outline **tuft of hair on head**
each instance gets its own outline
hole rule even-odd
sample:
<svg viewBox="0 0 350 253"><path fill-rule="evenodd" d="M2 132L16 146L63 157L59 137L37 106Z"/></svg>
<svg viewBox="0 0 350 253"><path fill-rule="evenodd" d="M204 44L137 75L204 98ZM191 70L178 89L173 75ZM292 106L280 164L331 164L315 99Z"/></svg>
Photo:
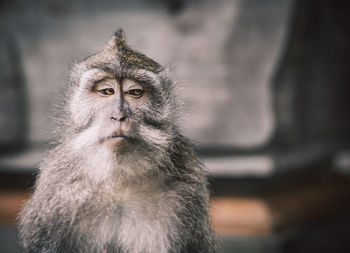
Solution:
<svg viewBox="0 0 350 253"><path fill-rule="evenodd" d="M120 63L126 68L137 68L146 70L155 73L159 73L164 69L163 66L158 63L152 59L141 53L129 47L129 46L126 42L126 38L125 34L122 29L118 29L114 34L107 44L105 49L109 52L113 51L119 59Z"/></svg>
<svg viewBox="0 0 350 253"><path fill-rule="evenodd" d="M122 29L118 29L114 34L114 36L113 36L115 44L117 48L125 46L126 44L125 34L123 30Z"/></svg>
<svg viewBox="0 0 350 253"><path fill-rule="evenodd" d="M124 31L120 28L121 29L116 30L114 34L107 44L107 48L111 49L112 50L121 51L119 52L126 50L124 49L129 49L129 48L126 42L125 35Z"/></svg>

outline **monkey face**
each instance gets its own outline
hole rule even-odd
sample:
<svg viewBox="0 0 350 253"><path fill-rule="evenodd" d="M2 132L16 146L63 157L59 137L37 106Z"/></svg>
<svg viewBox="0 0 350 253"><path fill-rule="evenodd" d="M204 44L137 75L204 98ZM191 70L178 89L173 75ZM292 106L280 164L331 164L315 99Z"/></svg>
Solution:
<svg viewBox="0 0 350 253"><path fill-rule="evenodd" d="M121 147L131 143L137 141L135 133L131 127L131 123L134 122L135 115L139 108L146 105L149 101L149 95L145 88L142 85L135 81L130 79L126 79L119 81L118 80L106 77L105 79L95 82L90 92L101 105L102 109L101 113L104 114L105 128L99 141L103 143L104 142L109 145L114 149L117 150Z"/></svg>
<svg viewBox="0 0 350 253"><path fill-rule="evenodd" d="M138 70L122 75L117 75L115 71L108 71L97 68L94 68L85 72L82 76L78 90L73 97L73 101L71 105L71 109L75 123L80 131L84 133L85 142L90 139L89 143L93 143L99 145L106 145L110 147L115 151L123 151L136 148L135 145L142 145L145 141L142 135L142 129L144 129L145 122L153 121L151 119L155 111L154 104L152 103L157 95L154 84L157 80L149 81L156 76L142 71Z"/></svg>
<svg viewBox="0 0 350 253"><path fill-rule="evenodd" d="M176 134L173 130L174 112L171 105L172 97L169 80L162 73L158 74L142 69L127 69L115 64L99 62L99 65L89 66L84 61L80 66L78 82L74 84L73 91L67 108L69 113L72 128L68 137L75 153L80 156L84 153L85 161L90 169L85 171L93 179L99 181L116 173L126 178L138 178L142 175L147 175L157 170L155 164L163 164L165 159L169 159L168 152L173 138Z"/></svg>
<svg viewBox="0 0 350 253"><path fill-rule="evenodd" d="M120 34L116 34L102 51L89 57L77 65L73 72L75 76L70 100L68 104L75 135L74 145L79 148L84 148L94 146L103 146L119 154L141 150L149 153L150 149L158 154L167 149L171 139L174 119L174 102L170 80L161 66L151 59L129 48L125 43L124 37Z"/></svg>

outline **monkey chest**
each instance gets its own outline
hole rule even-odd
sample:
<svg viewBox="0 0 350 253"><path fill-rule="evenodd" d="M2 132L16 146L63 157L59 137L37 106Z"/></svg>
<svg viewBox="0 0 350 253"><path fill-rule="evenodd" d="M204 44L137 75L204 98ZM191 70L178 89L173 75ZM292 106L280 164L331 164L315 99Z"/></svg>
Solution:
<svg viewBox="0 0 350 253"><path fill-rule="evenodd" d="M121 248L126 252L167 252L170 247L170 243L169 238L176 236L177 231L177 227L176 223L177 217L175 209L176 205L173 200L164 194L141 194L133 196L115 201L113 205L106 208L105 216L100 216L100 221L98 225L98 229L93 236L99 240L103 240L99 243L107 246L113 250Z"/></svg>

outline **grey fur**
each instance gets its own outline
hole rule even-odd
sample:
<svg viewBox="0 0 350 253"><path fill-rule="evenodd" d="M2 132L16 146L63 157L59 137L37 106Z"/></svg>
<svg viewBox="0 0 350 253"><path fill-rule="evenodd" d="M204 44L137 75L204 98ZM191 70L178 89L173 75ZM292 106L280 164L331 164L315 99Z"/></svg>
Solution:
<svg viewBox="0 0 350 253"><path fill-rule="evenodd" d="M91 252L150 253L176 253L215 252L216 246L215 237L210 225L208 214L209 200L206 174L189 140L180 133L177 123L177 102L173 90L175 88L165 69L149 58L129 48L125 41L123 34L120 30L102 51L77 64L72 71L71 82L67 88L64 113L60 118L61 123L57 146L50 151L40 166L40 171L32 198L26 203L20 215L19 231L22 244L25 252L38 253L87 253ZM143 82L149 95L149 100L138 107L133 107L124 101L119 113L126 114L130 123L132 136L124 146L115 150L103 144L105 140L98 134L110 131L112 111L100 104L91 92L91 85L100 75L110 75L118 81L128 78Z"/></svg>

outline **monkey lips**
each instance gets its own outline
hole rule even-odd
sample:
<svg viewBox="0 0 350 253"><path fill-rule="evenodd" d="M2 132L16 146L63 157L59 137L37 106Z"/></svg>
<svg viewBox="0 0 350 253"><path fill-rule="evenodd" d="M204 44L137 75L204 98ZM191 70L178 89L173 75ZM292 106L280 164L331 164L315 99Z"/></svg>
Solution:
<svg viewBox="0 0 350 253"><path fill-rule="evenodd" d="M103 139L103 142L107 143L107 145L111 147L114 151L119 151L117 152L123 151L127 151L131 146L134 140L135 139L119 129L115 131L110 135L108 136Z"/></svg>

